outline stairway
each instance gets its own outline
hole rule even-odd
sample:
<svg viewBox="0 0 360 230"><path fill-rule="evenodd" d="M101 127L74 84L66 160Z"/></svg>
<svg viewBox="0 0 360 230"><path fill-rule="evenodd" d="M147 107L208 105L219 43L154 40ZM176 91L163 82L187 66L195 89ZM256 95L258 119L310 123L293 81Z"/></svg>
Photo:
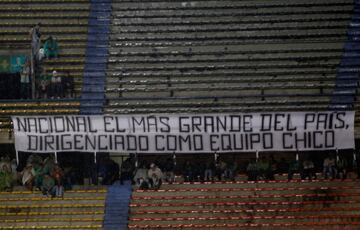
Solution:
<svg viewBox="0 0 360 230"><path fill-rule="evenodd" d="M337 71L336 82L335 88L333 92L333 95L330 106L330 109L352 109L356 96L360 72L358 68L347 69L350 66L360 66L360 58L358 54L360 48L359 37L359 26L358 22L360 14L359 12L360 6L360 1L356 0L358 1L354 1L354 6L352 18L348 28L347 35L348 39L345 44L343 53L340 64Z"/></svg>
<svg viewBox="0 0 360 230"><path fill-rule="evenodd" d="M128 219L128 209L130 200L131 190L131 185L130 181L125 181L123 186L117 183L109 187L108 190L106 202L105 218L104 223L104 230L125 230L127 225Z"/></svg>
<svg viewBox="0 0 360 230"><path fill-rule="evenodd" d="M108 36L110 28L111 4L111 0L92 0L90 10L88 34L88 41L86 53L83 84L81 109L80 110L81 114L101 114L105 99L104 95L105 81L105 74L108 52Z"/></svg>

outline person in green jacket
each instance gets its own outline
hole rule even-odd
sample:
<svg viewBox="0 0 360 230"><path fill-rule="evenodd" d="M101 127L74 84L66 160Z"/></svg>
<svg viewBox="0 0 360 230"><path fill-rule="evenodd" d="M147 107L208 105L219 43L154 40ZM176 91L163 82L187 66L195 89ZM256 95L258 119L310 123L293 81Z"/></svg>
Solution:
<svg viewBox="0 0 360 230"><path fill-rule="evenodd" d="M47 59L53 58L57 58L58 56L58 45L55 39L51 36L45 40L44 46L44 50L45 56Z"/></svg>
<svg viewBox="0 0 360 230"><path fill-rule="evenodd" d="M11 170L5 163L2 167L2 169L0 171L0 191L10 191L12 187L13 181L12 177Z"/></svg>

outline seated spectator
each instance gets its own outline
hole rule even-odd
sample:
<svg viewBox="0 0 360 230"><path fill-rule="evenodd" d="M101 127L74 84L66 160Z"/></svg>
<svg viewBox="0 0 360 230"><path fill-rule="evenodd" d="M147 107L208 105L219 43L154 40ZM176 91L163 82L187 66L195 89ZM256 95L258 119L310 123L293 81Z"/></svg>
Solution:
<svg viewBox="0 0 360 230"><path fill-rule="evenodd" d="M33 189L33 184L35 176L35 171L32 165L28 163L21 173L22 177L22 184L28 188L28 190L32 191Z"/></svg>
<svg viewBox="0 0 360 230"><path fill-rule="evenodd" d="M347 165L348 167L347 161L345 157L339 157L337 161L336 162L337 175L336 177L340 179L346 179L347 175Z"/></svg>
<svg viewBox="0 0 360 230"><path fill-rule="evenodd" d="M137 187L138 188L144 190L149 188L148 174L148 170L146 168L144 164L141 164L139 168L137 169L134 177L134 181Z"/></svg>
<svg viewBox="0 0 360 230"><path fill-rule="evenodd" d="M41 190L43 194L44 195L54 197L55 195L55 190L54 185L55 187L55 181L49 174L45 174L43 180L42 187L41 185Z"/></svg>
<svg viewBox="0 0 360 230"><path fill-rule="evenodd" d="M2 164L2 167L0 169L0 191L11 191L12 189L13 182L13 178L11 172L11 168L7 165L9 164Z"/></svg>
<svg viewBox="0 0 360 230"><path fill-rule="evenodd" d="M303 161L303 168L301 178L301 179L305 180L306 179L312 180L310 179L316 179L315 168L313 161L310 160L312 159L305 159L307 160Z"/></svg>
<svg viewBox="0 0 360 230"><path fill-rule="evenodd" d="M175 180L174 168L175 166L172 158L168 158L165 163L164 168L164 177L165 181L169 183L173 183Z"/></svg>
<svg viewBox="0 0 360 230"><path fill-rule="evenodd" d="M334 157L332 155L328 155L330 156L326 157L323 163L323 172L325 179L331 178L334 179L337 173L336 172L336 163Z"/></svg>
<svg viewBox="0 0 360 230"><path fill-rule="evenodd" d="M214 178L213 177L215 169L215 166L213 162L212 161L208 161L205 165L204 176L204 180L207 181L213 181Z"/></svg>
<svg viewBox="0 0 360 230"><path fill-rule="evenodd" d="M246 170L248 178L248 181L256 181L258 176L259 171L257 163L255 159L251 159L248 165L247 166Z"/></svg>
<svg viewBox="0 0 360 230"><path fill-rule="evenodd" d="M162 177L163 175L161 170L153 163L150 165L150 169L148 171L148 175L150 187L154 189L159 189L162 183Z"/></svg>
<svg viewBox="0 0 360 230"><path fill-rule="evenodd" d="M300 163L298 160L294 160L290 162L289 167L288 176L288 180L292 180L293 179L293 175L296 173L300 173L301 168Z"/></svg>
<svg viewBox="0 0 360 230"><path fill-rule="evenodd" d="M187 182L192 182L194 179L194 171L193 166L190 161L186 161L183 167L183 171L184 181Z"/></svg>
<svg viewBox="0 0 360 230"><path fill-rule="evenodd" d="M48 59L53 58L57 58L58 56L58 45L56 40L51 36L50 36L45 40L44 47L44 53L46 58Z"/></svg>

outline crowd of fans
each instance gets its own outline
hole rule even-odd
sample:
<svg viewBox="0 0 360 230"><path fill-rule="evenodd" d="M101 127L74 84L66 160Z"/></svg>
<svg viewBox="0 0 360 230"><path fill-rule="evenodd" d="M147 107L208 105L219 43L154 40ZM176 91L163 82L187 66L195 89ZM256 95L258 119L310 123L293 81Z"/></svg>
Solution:
<svg viewBox="0 0 360 230"><path fill-rule="evenodd" d="M287 174L289 180L293 179L293 175L297 173L300 175L301 179L317 179L316 173L322 169L315 167L315 163L309 157L303 160L295 160L288 162L283 158L278 162L273 158L267 159L263 157L257 162L254 158L247 166L246 171L248 176L248 180L252 181L259 180L270 180L274 179L274 174ZM337 157L337 160L333 155L329 154L323 161L322 168L323 177L326 179L345 179L347 176L348 161L343 157Z"/></svg>
<svg viewBox="0 0 360 230"><path fill-rule="evenodd" d="M21 98L25 99L32 98L32 82L35 78L35 93L34 91L35 98L41 99L54 98L69 98L74 97L74 83L72 78L69 73L59 73L55 70L48 72L43 65L43 60L47 59L58 58L59 52L58 44L55 38L52 35L46 38L42 44L41 39L41 26L39 22L37 25L30 30L31 44L31 55L27 57L25 62L20 71L20 92Z"/></svg>
<svg viewBox="0 0 360 230"><path fill-rule="evenodd" d="M350 160L342 156L335 157L330 154L324 158L319 168L319 162L315 162L309 157L299 160L286 161L284 157L277 161L273 156L267 157L264 156L258 159L252 159L245 165L239 165L236 160L227 160L219 158L215 160L186 160L181 163L177 163L173 157L149 162L140 162L134 157L129 157L122 163L121 167L108 156L101 157L96 164L84 164L89 166L89 173L81 175L90 179L89 183L93 184L110 185L119 180L121 184L125 180L131 180L139 189L159 189L163 181L170 183L175 182L175 175L181 175L185 182L204 181L214 181L235 180L237 175L241 172L246 172L249 181L264 180L273 180L275 174L286 174L289 180L293 179L294 174L299 174L302 179L317 179L317 173L322 172L324 178L329 179L346 179ZM48 157L44 158L36 154L33 154L28 157L25 165L21 168L16 164L16 160L12 160L8 157L2 157L0 161L0 191L10 191L14 185L23 185L29 190L40 190L44 195L54 197L63 197L64 190L71 189L73 184L83 183L84 179L77 178L80 173L71 169L62 169L58 163L56 163L53 157Z"/></svg>

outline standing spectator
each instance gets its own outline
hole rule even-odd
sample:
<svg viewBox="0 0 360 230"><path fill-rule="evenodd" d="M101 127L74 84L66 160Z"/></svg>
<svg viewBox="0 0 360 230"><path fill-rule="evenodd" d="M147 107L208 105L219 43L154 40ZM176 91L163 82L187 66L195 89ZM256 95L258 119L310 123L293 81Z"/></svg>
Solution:
<svg viewBox="0 0 360 230"><path fill-rule="evenodd" d="M248 177L248 181L256 181L258 176L259 172L258 166L255 159L251 159L246 169Z"/></svg>
<svg viewBox="0 0 360 230"><path fill-rule="evenodd" d="M161 170L153 163L150 165L150 169L148 171L148 175L149 181L151 188L155 189L159 189L162 183L162 177L163 175Z"/></svg>
<svg viewBox="0 0 360 230"><path fill-rule="evenodd" d="M265 156L263 156L258 163L259 177L261 180L265 180L269 179L270 169L270 164L268 160L267 160Z"/></svg>
<svg viewBox="0 0 360 230"><path fill-rule="evenodd" d="M174 163L172 159L173 158L168 158L165 163L164 170L164 177L165 181L169 183L173 183L175 179L174 168Z"/></svg>
<svg viewBox="0 0 360 230"><path fill-rule="evenodd" d="M64 180L64 173L61 167L57 164L56 163L52 171L51 175L55 180L54 190L53 193L54 193L53 195L57 197L63 197L64 193L64 188L63 184Z"/></svg>
<svg viewBox="0 0 360 230"><path fill-rule="evenodd" d="M38 60L38 54L41 44L41 40L40 42L41 35L40 28L41 24L39 23L36 25L30 31L32 55L33 60Z"/></svg>
<svg viewBox="0 0 360 230"><path fill-rule="evenodd" d="M277 166L278 173L287 173L289 169L289 166L285 159L285 158L282 157L280 160L280 161Z"/></svg>
<svg viewBox="0 0 360 230"><path fill-rule="evenodd" d="M43 68L43 70L38 80L38 98L46 98L48 97L50 92L49 88L50 83L49 78L50 78L47 74L45 68Z"/></svg>
<svg viewBox="0 0 360 230"><path fill-rule="evenodd" d="M30 71L30 62L28 59L24 65L23 64L22 70L20 74L20 90L21 98L27 99L31 97L30 77L31 72Z"/></svg>
<svg viewBox="0 0 360 230"><path fill-rule="evenodd" d="M347 175L347 169L346 171L347 165L347 161L345 157L339 157L337 161L336 161L337 177L337 178L342 179L346 179Z"/></svg>
<svg viewBox="0 0 360 230"><path fill-rule="evenodd" d="M215 167L214 163L212 161L208 161L205 166L204 176L204 180L207 181L213 181L214 178L213 178Z"/></svg>
<svg viewBox="0 0 360 230"><path fill-rule="evenodd" d="M193 166L190 161L187 160L184 165L183 168L183 174L185 182L192 182L194 179L194 173Z"/></svg>
<svg viewBox="0 0 360 230"><path fill-rule="evenodd" d="M11 191L13 182L12 174L11 173L11 168L7 165L9 164L3 164L1 168L0 169L0 191Z"/></svg>
<svg viewBox="0 0 360 230"><path fill-rule="evenodd" d="M288 176L288 180L292 180L293 178L293 176L295 173L299 173L300 171L300 164L298 160L292 160L294 161L290 162L289 167Z"/></svg>
<svg viewBox="0 0 360 230"><path fill-rule="evenodd" d="M332 155L328 155L330 156L326 157L323 163L323 172L325 179L328 179L330 176L333 180L334 179L337 173L336 172L336 167L335 169L336 163L334 157Z"/></svg>
<svg viewBox="0 0 360 230"><path fill-rule="evenodd" d="M50 36L45 40L44 47L44 53L46 58L48 59L53 58L57 58L58 56L58 45L55 39L54 40L52 36Z"/></svg>
<svg viewBox="0 0 360 230"><path fill-rule="evenodd" d="M304 180L308 178L310 180L314 178L315 179L316 179L315 168L313 161L310 159L306 159L303 163L303 168L301 178L302 179Z"/></svg>
<svg viewBox="0 0 360 230"><path fill-rule="evenodd" d="M56 86L55 84L56 88L55 86L56 94L56 96L58 99L62 97L63 97L63 89L62 78L60 74L59 74L55 71L53 71L53 76L55 73L56 79Z"/></svg>
<svg viewBox="0 0 360 230"><path fill-rule="evenodd" d="M54 99L56 96L56 76L57 72L54 70L52 73L52 74L50 78L50 83L48 91L49 92L48 95L51 99Z"/></svg>
<svg viewBox="0 0 360 230"><path fill-rule="evenodd" d="M135 167L134 169L133 159L134 158L130 157L124 161L121 166L120 183L121 184L123 184L123 181L126 180L132 180L133 174Z"/></svg>

